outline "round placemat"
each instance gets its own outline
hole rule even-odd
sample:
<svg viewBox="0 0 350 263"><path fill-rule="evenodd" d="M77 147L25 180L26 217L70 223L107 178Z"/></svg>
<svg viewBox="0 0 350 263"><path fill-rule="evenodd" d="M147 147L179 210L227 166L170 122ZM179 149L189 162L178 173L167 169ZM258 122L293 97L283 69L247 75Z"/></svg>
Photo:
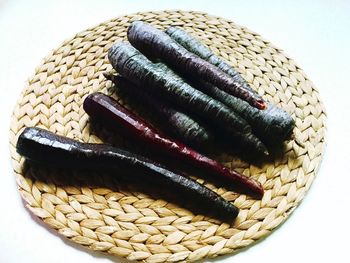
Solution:
<svg viewBox="0 0 350 263"><path fill-rule="evenodd" d="M268 234L285 220L303 198L312 183L321 160L324 147L325 111L316 89L299 67L279 49L257 34L228 20L198 12L176 11L146 12L116 18L84 31L66 41L47 56L29 80L14 110L10 130L10 147L15 177L21 194L31 212L62 235L91 249L105 252L132 260L155 262L191 261L231 253L254 242ZM233 65L252 86L267 100L275 103L290 113L296 122L292 140L286 142L284 156L260 167L249 164L227 155L217 156L222 163L260 181L266 190L262 200L254 200L208 183L203 183L240 208L240 213L233 224L225 223L193 213L165 200L131 188L120 189L118 183L100 174L90 175L97 178L98 184L84 184L84 173L75 173L68 175L71 183L61 184L59 178L67 177L68 172L37 168L25 165L24 159L15 152L17 137L26 126L38 126L59 134L87 142L101 142L100 138L93 133L87 116L82 107L84 98L91 92L100 91L110 94L110 83L105 80L102 73L111 69L106 53L113 43L125 38L128 25L135 20L143 20L163 29L171 25L180 26L200 39L216 53Z"/></svg>

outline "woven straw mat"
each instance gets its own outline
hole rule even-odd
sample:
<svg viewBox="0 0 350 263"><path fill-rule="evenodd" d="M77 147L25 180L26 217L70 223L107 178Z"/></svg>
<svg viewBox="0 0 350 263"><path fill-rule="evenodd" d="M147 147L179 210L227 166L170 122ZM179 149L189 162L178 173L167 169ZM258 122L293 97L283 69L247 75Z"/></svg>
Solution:
<svg viewBox="0 0 350 263"><path fill-rule="evenodd" d="M15 177L21 194L31 212L60 234L93 250L101 251L132 260L151 262L163 262L192 261L234 252L253 243L268 234L285 220L303 198L310 187L320 163L324 146L325 124L326 114L316 89L301 69L279 49L257 34L228 20L197 12L173 11L141 13L119 17L79 33L51 52L35 70L34 75L30 78L15 107L10 128L10 146ZM64 178L66 172L26 166L23 158L15 152L17 137L26 126L38 126L59 134L87 142L103 142L89 126L89 119L82 106L84 98L90 93L97 91L111 94L111 84L101 74L112 69L107 58L107 52L113 43L126 37L127 26L134 20L144 20L163 30L171 25L180 26L200 39L216 53L233 65L253 87L267 100L275 103L290 113L296 122L292 140L286 142L284 157L258 167L223 154L216 157L226 165L261 182L265 190L263 200L256 200L204 182L207 186L241 209L234 223L230 224L193 213L167 201L128 187L119 190L117 182L97 174L99 184L86 185L77 183L61 185L58 179L41 180L44 173L59 173ZM73 172L69 179L78 182L84 182L84 174Z"/></svg>

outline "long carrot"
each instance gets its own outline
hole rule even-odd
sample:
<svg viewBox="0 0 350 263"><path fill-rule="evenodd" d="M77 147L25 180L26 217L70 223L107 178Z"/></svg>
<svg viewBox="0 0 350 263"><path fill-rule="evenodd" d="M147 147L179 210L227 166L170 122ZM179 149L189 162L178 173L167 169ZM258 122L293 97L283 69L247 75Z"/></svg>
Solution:
<svg viewBox="0 0 350 263"><path fill-rule="evenodd" d="M114 82L119 91L119 95L132 99L139 98L139 103L143 104L162 120L164 124L163 127L181 141L185 142L189 145L196 147L198 149L209 149L205 147L213 146L216 142L220 144L224 143L227 148L233 150L240 150L238 152L244 155L244 153L259 159L268 155L266 147L253 133L230 135L229 138L225 138L225 134L220 134L215 127L203 126L204 119L200 124L191 117L185 113L173 108L168 101L164 101L154 94L150 92L145 92L146 88L134 85L128 80L121 76L103 74L108 78ZM166 68L166 64L158 63L156 64L163 68ZM250 106L249 104L245 103L248 106L258 112L264 112ZM224 92L218 89L222 93L226 94L226 97L233 97ZM234 97L235 100L242 101L239 99ZM204 88L200 86L199 89Z"/></svg>
<svg viewBox="0 0 350 263"><path fill-rule="evenodd" d="M266 104L262 98L257 94L243 88L228 75L217 68L210 63L202 59L196 55L188 51L164 32L155 28L152 26L141 21L135 21L129 26L127 35L129 40L132 45L147 55L161 59L182 74L190 75L195 78L207 81L217 86L225 91L246 101L253 106L263 110L266 106Z"/></svg>
<svg viewBox="0 0 350 263"><path fill-rule="evenodd" d="M231 108L249 123L252 127L254 133L266 143L270 143L272 139L275 142L281 142L289 135L294 126L294 120L289 114L282 109L270 103L267 103L267 107L265 111L260 111L250 105L241 99L230 95L211 84L202 81L197 84L196 87L205 93L220 101ZM249 90L256 93L237 71L225 61L216 55L205 45L185 31L178 27L170 27L165 31L168 35L184 47L189 51L197 55L203 59L216 66L224 72L231 76L235 81L241 84L242 88Z"/></svg>
<svg viewBox="0 0 350 263"><path fill-rule="evenodd" d="M232 77L242 88L250 91L256 93L250 86L236 70L222 59L214 54L208 47L195 38L185 31L178 27L170 26L165 32L173 39L189 51L195 54L201 58L207 61L221 70Z"/></svg>
<svg viewBox="0 0 350 263"><path fill-rule="evenodd" d="M248 122L251 126L254 134L258 136L265 144L273 145L281 142L287 138L291 133L295 123L292 117L284 110L272 104L268 103L266 109L262 111L257 109L240 99L230 95L211 84L206 82L198 82L196 83L192 83L193 86L217 100L220 101L233 110Z"/></svg>
<svg viewBox="0 0 350 263"><path fill-rule="evenodd" d="M215 100L209 96L191 86L175 73L171 70L164 67L159 67L158 65L151 62L137 50L129 44L124 42L120 42L112 46L108 53L109 60L116 71L134 83L162 96L171 101L179 107L184 107L189 111L196 114L213 123L222 129L227 131L233 135L250 133L251 129L250 125L243 119L222 103Z"/></svg>
<svg viewBox="0 0 350 263"><path fill-rule="evenodd" d="M163 122L166 129L178 139L196 147L204 147L211 143L213 139L213 136L208 129L204 128L202 124L199 123L191 117L178 109L173 108L173 106L165 102L155 94L146 93L143 87L139 87L135 85L130 81L119 75L104 73L104 75L108 80L112 81L119 91L119 95L132 99L136 98L138 102L144 105Z"/></svg>
<svg viewBox="0 0 350 263"><path fill-rule="evenodd" d="M182 195L198 206L202 212L213 214L220 219L231 220L235 218L238 213L238 209L233 205L211 190L193 180L182 175L183 174L176 173L161 165L143 157L105 144L82 143L66 137L60 136L39 128L32 127L25 129L20 135L16 147L18 153L22 155L28 160L42 164L61 168L81 170L85 170L108 171L117 172L121 170L131 170L136 172L137 179L154 184L158 187L162 187L172 191L176 191L178 195Z"/></svg>
<svg viewBox="0 0 350 263"><path fill-rule="evenodd" d="M157 130L121 105L115 100L108 96L101 93L94 93L89 95L85 98L83 106L85 111L92 117L102 121L118 131L124 132L128 136L145 143L150 147L166 155L174 157L179 161L183 161L195 167L230 180L235 188L241 192L246 193L258 198L261 198L263 194L263 188L259 183L248 177L242 175L222 165L218 162L205 156L181 143L170 138L165 135L158 132Z"/></svg>

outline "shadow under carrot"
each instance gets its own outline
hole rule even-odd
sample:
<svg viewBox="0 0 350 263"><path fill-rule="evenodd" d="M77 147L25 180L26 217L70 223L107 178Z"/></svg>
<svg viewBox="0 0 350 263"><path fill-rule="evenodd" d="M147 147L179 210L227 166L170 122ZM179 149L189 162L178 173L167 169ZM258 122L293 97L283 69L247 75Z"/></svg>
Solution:
<svg viewBox="0 0 350 263"><path fill-rule="evenodd" d="M185 196L180 194L172 189L167 189L156 184L152 181L145 180L141 174L134 171L129 171L124 169L117 172L97 172L77 170L70 170L44 166L27 160L24 165L26 171L25 176L35 181L39 181L47 184L51 184L64 189L68 187L71 189L76 187L76 191L80 192L82 188L87 187L92 189L105 188L126 196L135 196L141 198L149 198L155 200L162 200L166 202L165 206L175 207L176 206L188 209L187 214L197 218L201 216L203 220L207 220L214 223L226 222L233 225L234 220L226 217L221 217L220 214L214 213L204 205L201 205L200 200L190 200Z"/></svg>

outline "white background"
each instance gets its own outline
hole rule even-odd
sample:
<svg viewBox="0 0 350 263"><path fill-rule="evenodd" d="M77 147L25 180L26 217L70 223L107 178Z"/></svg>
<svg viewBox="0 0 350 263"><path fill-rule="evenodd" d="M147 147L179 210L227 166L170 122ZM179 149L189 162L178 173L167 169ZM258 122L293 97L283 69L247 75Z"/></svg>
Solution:
<svg viewBox="0 0 350 263"><path fill-rule="evenodd" d="M29 214L19 196L11 168L8 147L8 131L11 112L27 78L34 72L34 68L49 51L57 46L65 39L84 29L119 15L142 11L169 9L182 9L203 11L230 19L259 33L276 45L284 49L302 68L319 89L328 113L328 144L319 173L305 199L288 220L268 238L235 256L221 257L217 262L305 262L349 262L348 249L349 228L350 157L349 129L350 71L350 1L201 1L143 1L131 0L127 1L67 0L60 1L38 0L0 0L0 112L1 120L0 137L1 141L0 226L0 262L33 262L37 263L56 262L120 262L121 260L98 253L94 253L61 238Z"/></svg>

